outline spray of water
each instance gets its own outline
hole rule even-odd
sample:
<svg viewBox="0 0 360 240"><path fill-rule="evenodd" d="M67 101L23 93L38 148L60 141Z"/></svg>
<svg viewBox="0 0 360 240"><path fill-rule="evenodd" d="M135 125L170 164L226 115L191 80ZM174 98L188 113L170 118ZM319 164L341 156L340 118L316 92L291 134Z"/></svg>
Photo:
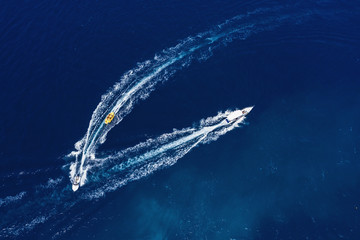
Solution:
<svg viewBox="0 0 360 240"><path fill-rule="evenodd" d="M113 191L129 182L142 178L160 169L174 164L192 149L200 144L207 143L215 140L220 136L232 130L245 120L245 116L240 117L229 124L225 119L233 111L219 112L216 116L201 120L197 127L175 130L171 133L164 134L154 139L148 139L147 141L119 152L109 154L104 158L95 159L88 166L90 170L91 174L88 179L89 183L86 187L87 191L81 197L88 199L97 198L105 195L106 192ZM99 181L104 185L98 186ZM96 189L92 189L92 185L96 186Z"/></svg>
<svg viewBox="0 0 360 240"><path fill-rule="evenodd" d="M111 192L133 181L137 180L165 167L171 166L196 146L216 140L217 138L239 126L245 120L245 116L242 116L230 123L225 120L228 115L234 111L227 111L216 114L218 115L201 120L199 124L195 127L177 130L146 141L121 151L108 154L103 158L96 158L87 165L90 173L86 187L80 189L77 195L73 193L68 183L61 176L57 178L49 178L47 182L42 184L36 185L32 188L15 195L0 199L0 209L3 207L13 207L7 213L7 217L0 220L0 224L2 227L0 231L0 237L7 238L14 236L18 236L30 231L36 226L46 222L50 219L53 219L47 229L60 229L53 237L60 236L73 228L82 217L83 211L78 211L74 210L83 202L104 197L106 193ZM68 221L69 215L74 212L77 215L71 217L72 221ZM62 168L69 168L68 164Z"/></svg>
<svg viewBox="0 0 360 240"><path fill-rule="evenodd" d="M10 183L22 181L26 177L41 175L48 176L47 180L38 184L34 184L10 195L0 198L0 207L4 214L0 221L0 238L23 237L36 227L41 228L46 221L47 226L42 228L42 234L54 238L61 236L73 228L83 217L86 212L83 203L92 199L102 197L107 193L165 167L172 165L196 146L216 140L220 136L235 128L238 124L244 122L242 118L230 124L225 124L224 120L229 112L219 113L217 116L202 120L197 127L183 129L148 140L133 147L99 158L95 155L97 147L106 140L107 133L126 116L130 113L136 103L148 97L158 84L165 81L171 77L179 70L189 65L194 60L203 61L211 57L214 50L236 39L243 40L254 34L272 29L287 23L298 24L307 19L314 11L299 11L294 12L287 7L276 7L272 8L263 8L237 16L222 23L207 31L185 39L173 47L164 50L155 55L153 59L140 63L134 68L125 73L117 83L103 96L93 113L86 133L82 139L75 144L75 150L68 155L74 161L61 167L66 172L70 167L70 176L72 180L77 173L83 176L81 184L88 178L88 185L75 194L71 191L71 187L64 179L61 169L55 168L10 174L5 180ZM110 124L104 124L104 120L109 112L115 112L115 117ZM79 206L81 206L81 211L76 211ZM88 170L90 174L86 177Z"/></svg>
<svg viewBox="0 0 360 240"><path fill-rule="evenodd" d="M204 61L210 57L215 49L237 39L243 40L256 33L272 29L290 21L299 23L309 14L305 12L294 14L289 12L288 14L280 13L285 7L275 7L273 8L263 8L234 17L214 27L210 30L185 39L181 41L176 46L166 49L155 55L153 59L138 64L138 66L125 73L121 78L107 93L102 96L101 100L93 113L85 136L75 144L75 150L69 156L76 156L76 161L71 164L70 171L70 179L74 179L75 176L81 176L81 185L85 184L87 172L90 169L88 165L95 157L96 150L99 145L105 142L107 133L116 125L128 114L129 114L137 102L148 97L155 88L158 83L166 81L171 77L179 70L189 65L192 60ZM104 124L105 117L111 112L115 112L115 117L110 124Z"/></svg>

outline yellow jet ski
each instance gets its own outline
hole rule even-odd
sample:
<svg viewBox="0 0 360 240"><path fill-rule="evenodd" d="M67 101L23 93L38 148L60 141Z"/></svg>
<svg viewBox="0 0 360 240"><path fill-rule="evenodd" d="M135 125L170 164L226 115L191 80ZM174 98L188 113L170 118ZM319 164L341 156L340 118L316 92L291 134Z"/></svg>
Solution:
<svg viewBox="0 0 360 240"><path fill-rule="evenodd" d="M116 113L112 112L108 114L105 120L105 124L107 124L111 123L111 122L113 119L115 115L115 114Z"/></svg>

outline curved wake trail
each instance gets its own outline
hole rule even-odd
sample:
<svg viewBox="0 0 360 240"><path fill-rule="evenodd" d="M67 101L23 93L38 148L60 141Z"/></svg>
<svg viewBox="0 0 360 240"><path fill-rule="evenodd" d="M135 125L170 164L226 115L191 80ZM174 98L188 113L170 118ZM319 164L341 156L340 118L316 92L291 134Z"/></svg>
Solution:
<svg viewBox="0 0 360 240"><path fill-rule="evenodd" d="M233 111L226 111L216 116L201 120L197 127L175 130L171 133L164 134L154 139L150 139L135 146L113 154L101 159L94 159L89 170L95 172L89 176L87 187L79 190L80 195L73 193L61 174L57 178L53 177L59 169L52 169L51 176L46 182L32 186L28 189L17 194L0 199L0 212L4 211L5 206L8 210L2 215L7 216L0 219L0 238L9 238L25 235L37 226L43 237L48 239L60 237L77 225L80 220L91 210L90 206L84 208L83 203L98 198L104 197L107 192L111 192L133 181L137 180L163 168L174 164L192 149L200 144L207 143L215 140L220 136L234 129L245 120L244 115L230 124L225 119ZM69 166L65 165L63 171ZM46 226L41 224L47 222ZM16 179L8 179L12 181Z"/></svg>
<svg viewBox="0 0 360 240"><path fill-rule="evenodd" d="M98 146L106 140L107 133L127 115L138 101L147 98L155 88L157 84L165 81L171 77L179 70L188 66L192 60L204 61L212 55L213 50L230 42L235 39L245 39L254 34L273 29L285 24L298 24L319 12L312 10L295 10L289 7L275 7L273 8L262 8L230 19L216 26L210 30L185 39L175 46L164 50L156 55L153 59L140 63L133 69L126 72L116 84L104 95L93 113L85 136L75 144L76 151L68 155L77 157L74 163L64 165L62 169L55 168L9 175L1 178L4 186L12 186L13 182L18 183L18 192L7 193L0 198L0 239L27 237L31 232L35 235L40 232L43 239L55 238L63 235L74 227L90 211L94 204L82 204L94 198L98 198L127 184L173 164L196 146L216 140L220 136L235 128L244 118L230 124L225 124L224 120L229 112L221 113L214 117L202 120L198 126L175 131L147 141L104 158L95 158L95 153ZM68 171L71 164L71 179L80 172L85 175L88 170L92 173L89 177L87 188L82 188L75 194L71 191L71 187L64 179L64 171ZM104 120L110 111L116 112L115 117L111 124L105 125ZM31 182L27 179L37 175ZM38 181L38 174L43 177ZM34 228L40 231L35 233Z"/></svg>
<svg viewBox="0 0 360 240"><path fill-rule="evenodd" d="M96 150L99 145L105 142L107 133L125 117L132 109L135 103L148 97L158 83L166 81L179 70L189 65L193 59L200 61L208 59L212 54L213 50L235 39L245 39L253 34L275 28L287 22L301 23L311 12L301 12L294 13L287 7L275 7L273 8L261 8L243 15L239 15L228 20L210 30L185 39L175 46L164 50L156 55L153 59L138 64L138 66L125 73L118 82L107 93L103 95L100 102L94 111L88 127L87 132L83 138L75 144L76 151L68 155L76 157L76 161L71 165L70 178L73 180L76 175L82 176L80 185L85 184L87 172L89 168L88 164L94 159ZM111 112L115 112L115 117L111 123L106 125L104 121L106 117Z"/></svg>

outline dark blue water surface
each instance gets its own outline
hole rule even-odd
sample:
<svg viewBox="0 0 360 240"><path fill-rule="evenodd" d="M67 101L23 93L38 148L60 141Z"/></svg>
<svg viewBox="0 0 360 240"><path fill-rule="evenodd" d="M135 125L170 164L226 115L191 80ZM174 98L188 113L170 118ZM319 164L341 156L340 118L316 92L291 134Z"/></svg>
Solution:
<svg viewBox="0 0 360 240"><path fill-rule="evenodd" d="M291 1L284 3L273 1L211 1L197 0L143 1L37 1L3 1L0 10L0 239L260 239L360 239L360 26L360 4L355 1ZM242 128L235 129L213 142L194 148L174 165L155 172L100 196L88 197L91 190L101 189L105 181L85 185L73 194L69 178L69 163L74 160L64 156L74 150L74 144L86 134L90 119L103 94L127 71L191 37L215 29L222 33L221 24L236 16L242 17L230 26L242 32L235 36L225 32L222 41L190 56L184 67L179 65L167 81L157 84L146 100L138 99L132 111L108 133L106 142L98 148L102 155L127 148L174 130L193 126L201 119L215 115L220 111L256 105ZM175 54L182 52L175 47Z"/></svg>

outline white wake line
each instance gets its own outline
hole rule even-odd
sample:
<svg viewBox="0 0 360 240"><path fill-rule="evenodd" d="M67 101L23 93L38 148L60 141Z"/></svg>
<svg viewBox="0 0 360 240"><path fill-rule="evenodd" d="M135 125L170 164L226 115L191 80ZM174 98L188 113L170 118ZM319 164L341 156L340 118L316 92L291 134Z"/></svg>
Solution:
<svg viewBox="0 0 360 240"><path fill-rule="evenodd" d="M97 168L98 175L91 179L96 182L103 182L104 184L84 193L81 198L89 200L105 196L106 192L111 192L129 183L151 174L160 169L173 165L181 158L201 143L207 143L210 141L214 141L219 137L239 126L240 123L244 123L246 117L242 117L235 122L228 124L224 119L219 123L212 126L205 126L198 130L192 133L188 136L182 137L172 142L168 143L156 149L147 151L139 157L131 158L126 161L115 166L107 170L99 168ZM104 163L108 160L120 160L124 157L123 154L114 154L103 159ZM131 148L135 155L138 149ZM215 133L215 136L208 138L211 133ZM192 140L197 140L193 143L191 143ZM161 139L161 135L157 140ZM145 149L149 147L145 145Z"/></svg>
<svg viewBox="0 0 360 240"><path fill-rule="evenodd" d="M200 44L197 46L193 47L186 52L180 52L179 57L174 57L157 68L149 75L143 78L139 81L133 87L129 86L130 90L125 90L125 94L121 95L120 99L116 100L115 106L111 108L112 103L110 107L103 111L104 112L97 120L96 118L95 124L89 124L93 127L99 119L102 122L95 135L92 139L90 144L85 144L82 152L85 155L91 147L99 132L99 128L102 128L104 124L102 120L106 113L111 112L118 113L121 107L136 93L141 90L143 86L159 75L162 71L171 65L179 61L192 53L203 46L205 44ZM90 137L93 136L94 128L87 136L86 141L87 143Z"/></svg>
<svg viewBox="0 0 360 240"><path fill-rule="evenodd" d="M129 100L134 93L141 89L141 87L151 80L152 79L159 73L164 69L178 60L179 59L174 59L171 61L166 63L161 66L152 74L151 75L144 78L137 84L122 96L117 102L114 108L107 112L114 112L115 114L118 113L119 109ZM92 145L98 133L103 126L104 124L103 122L100 127L98 129L87 148L88 149L83 150L83 154L86 155L87 151Z"/></svg>
<svg viewBox="0 0 360 240"><path fill-rule="evenodd" d="M127 101L135 94L141 90L143 86L159 75L163 70L187 56L190 55L198 49L207 44L203 43L189 49L186 53L182 52L178 57L170 59L170 60L159 67L150 75L145 77L141 80L134 86L124 94L121 97L116 103L114 107L110 111L108 107L108 109L104 111L104 113L109 112L113 112L117 114L122 106L124 106ZM87 157L88 150L93 148L93 145L97 139L97 137L101 131L104 125L103 119L99 119L99 121L102 121L100 125L97 129L94 135L91 134L87 135L87 139L91 138L90 144L84 144L84 149L82 150L82 154L80 168L80 175L84 174L84 170L83 168L85 161ZM218 35L220 36L216 36L216 40L212 39L211 40L210 44L226 35L222 34ZM93 128L92 132L95 130Z"/></svg>
<svg viewBox="0 0 360 240"><path fill-rule="evenodd" d="M90 132L87 133L85 140L84 147L82 151L82 156L81 160L80 171L82 171L89 150L93 150L94 144L96 143L98 135L99 135L105 123L101 122L100 127L96 127L99 121L103 121L102 116L103 117L105 113L114 112L115 114L119 112L120 108L135 94L141 90L144 85L148 83L154 78L158 76L163 70L199 49L205 46L210 46L218 41L231 35L239 31L239 29L226 30L218 32L217 31L223 27L231 21L228 20L222 24L218 25L220 28L215 31L209 31L201 33L195 36L199 38L194 42L190 42L190 44L196 44L191 49L186 49L186 46L182 46L182 44L186 45L186 40L175 47L184 47L185 49L176 49L180 51L179 56L171 58L170 60L159 67L150 75L146 77L141 80L133 87L129 90L126 90L122 96L116 103L114 107L110 111L109 108L105 109L98 119L95 120L93 125L92 123L94 119L91 119L89 127ZM235 17L231 20L236 20L240 17ZM253 25L249 25L244 28L253 27ZM94 129L91 129L91 126L94 126ZM203 37L207 35L210 37ZM90 144L88 142L90 138ZM212 51L209 49L210 53Z"/></svg>
<svg viewBox="0 0 360 240"><path fill-rule="evenodd" d="M195 132L188 136L179 139L162 147L158 148L159 149L149 151L142 155L138 157L132 158L125 162L126 163L122 163L118 166L115 166L114 168L123 170L132 166L138 164L151 158L153 158L162 153L175 148L182 145L203 135L196 143L191 149L194 147L204 139L206 138L209 133L218 128L227 125L226 121L222 121L222 122L214 126L209 127L205 127L202 129Z"/></svg>
<svg viewBox="0 0 360 240"><path fill-rule="evenodd" d="M225 45L235 39L246 39L251 35L260 32L272 29L287 21L298 21L310 15L307 11L302 11L297 14L279 14L279 10L290 8L288 5L284 7L262 8L229 19L209 30L185 39L175 46L163 50L159 55L155 55L154 59L139 63L137 67L125 73L119 82L117 82L109 92L103 95L101 100L97 107L94 111L86 134L82 139L75 144L75 148L81 153L80 168L77 168L79 161L75 162L75 170L78 169L80 173L85 173L88 160L95 158L95 153L97 146L105 141L107 133L127 115L138 101L145 98L155 89L155 85L162 81L166 80L170 77L177 71L190 64L193 59L201 60L206 59L211 56L212 50L224 44ZM115 118L111 124L104 126L104 118L111 110L115 113ZM183 61L187 61L178 66L174 64ZM199 52L200 56L193 54L195 51ZM71 175L72 180L75 176Z"/></svg>
<svg viewBox="0 0 360 240"><path fill-rule="evenodd" d="M189 55L196 50L202 46L200 44L199 46L191 48L185 55L185 53L179 54L181 55L176 58L174 58L164 64L156 69L152 74L146 77L141 80L133 87L128 91L120 98L112 109L104 112L113 112L117 114L122 106L136 93L140 90L141 90L143 86L149 82L160 73L169 66L182 59L186 56ZM84 148L81 160L80 170L80 174L84 174L83 166L85 162L87 155L88 150L93 148L92 147L92 146L96 140L97 137L104 125L103 121L92 138L90 144L88 144L86 149Z"/></svg>
<svg viewBox="0 0 360 240"><path fill-rule="evenodd" d="M140 90L142 86L149 82L152 79L164 69L183 57L184 56L180 56L180 58L174 59L172 59L172 61L166 63L161 66L151 75L144 78L137 84L122 96L117 102L114 108L107 112L113 112L117 114L120 108L130 99L133 94ZM104 126L104 122L102 122L100 126L97 130L90 143L87 147L87 148L83 150L83 154L81 160L80 170L80 174L83 174L83 167L86 157L88 157L87 154L88 149L91 149L94 142L102 128Z"/></svg>
<svg viewBox="0 0 360 240"><path fill-rule="evenodd" d="M143 164L148 160L156 157L170 150L182 150L177 147L183 146L187 148L186 144L196 139L197 138L202 139L198 142L202 141L209 136L208 135L216 130L226 126L224 133L217 133L218 136L222 135L238 126L239 124L244 122L245 118L246 117L242 117L235 122L230 124L223 120L216 124L211 126L204 126L197 130L195 129L190 129L176 130L172 133L164 134L153 141L153 144L160 142L165 135L171 136L172 135L176 135L179 133L193 132L189 134L191 135L181 137L176 140L170 140L170 143L161 143L165 145L163 145L154 149L152 146L147 146L146 144L142 143L115 154L110 155L105 158L101 159L95 159L96 163L95 166L99 167L98 162L100 165L110 161L115 160L120 160L126 157L126 153L124 156L123 152L128 152L136 154L144 149L149 148L146 152L137 156L128 158L128 160L117 165L113 167L108 171L114 172L125 170L136 165ZM212 121L216 119L220 116L222 116L222 112L218 116L212 117ZM205 120L201 120L202 123Z"/></svg>
<svg viewBox="0 0 360 240"><path fill-rule="evenodd" d="M2 199L1 197L0 200L0 207L5 206L13 202L15 202L20 200L27 194L25 193L27 192L23 191L18 194L14 196L8 196Z"/></svg>

